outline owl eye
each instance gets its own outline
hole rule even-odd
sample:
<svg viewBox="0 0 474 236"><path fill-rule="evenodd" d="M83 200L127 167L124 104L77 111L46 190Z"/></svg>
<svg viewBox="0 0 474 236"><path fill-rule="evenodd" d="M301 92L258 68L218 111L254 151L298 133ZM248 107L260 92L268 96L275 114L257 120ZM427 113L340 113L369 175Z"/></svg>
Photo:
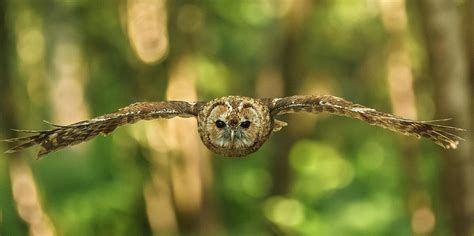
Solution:
<svg viewBox="0 0 474 236"><path fill-rule="evenodd" d="M224 128L226 125L226 123L221 120L217 120L215 123L217 128Z"/></svg>
<svg viewBox="0 0 474 236"><path fill-rule="evenodd" d="M249 127L251 123L250 121L245 121L240 124L241 127L246 129L249 128Z"/></svg>

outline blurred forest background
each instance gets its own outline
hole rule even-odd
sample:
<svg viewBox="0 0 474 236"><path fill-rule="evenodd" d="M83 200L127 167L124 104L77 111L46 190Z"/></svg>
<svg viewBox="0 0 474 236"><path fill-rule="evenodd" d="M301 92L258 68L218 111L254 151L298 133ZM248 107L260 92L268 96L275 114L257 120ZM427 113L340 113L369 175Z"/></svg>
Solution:
<svg viewBox="0 0 474 236"><path fill-rule="evenodd" d="M290 125L275 135L257 152L244 158L222 158L209 152L199 140L194 119L178 119L140 122L117 130L114 134L48 155L39 161L35 160L36 149L10 155L0 154L0 235L356 235L474 235L474 161L472 153L474 62L474 0L365 0L361 1L321 0L168 1L164 0L0 0L0 140L17 136L10 128L49 129L42 119L61 124L67 124L110 112L137 101L184 100L207 100L226 95L273 97L301 94L332 94L384 111L419 120L452 118L447 124L468 129L461 136L466 138L457 150L444 150L429 141L402 136L352 119L323 115L295 114L282 117ZM1 151L9 147L2 144Z"/></svg>

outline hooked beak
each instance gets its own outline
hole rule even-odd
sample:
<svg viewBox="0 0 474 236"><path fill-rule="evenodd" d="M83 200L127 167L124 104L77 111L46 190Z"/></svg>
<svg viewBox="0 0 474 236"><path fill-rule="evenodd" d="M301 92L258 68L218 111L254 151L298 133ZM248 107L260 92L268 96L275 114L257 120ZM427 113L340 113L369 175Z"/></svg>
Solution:
<svg viewBox="0 0 474 236"><path fill-rule="evenodd" d="M231 129L230 134L230 138L232 143L234 141L235 131Z"/></svg>

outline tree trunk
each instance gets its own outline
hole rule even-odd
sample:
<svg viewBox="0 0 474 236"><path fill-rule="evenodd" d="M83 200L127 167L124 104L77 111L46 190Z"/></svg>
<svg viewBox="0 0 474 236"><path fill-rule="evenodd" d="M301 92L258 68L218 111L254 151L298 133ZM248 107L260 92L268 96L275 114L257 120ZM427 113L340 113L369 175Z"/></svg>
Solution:
<svg viewBox="0 0 474 236"><path fill-rule="evenodd" d="M0 57L0 94L2 94L2 99L0 99L0 107L2 112L0 114L0 129L5 136L2 138L13 137L14 132L10 130L12 127L16 127L16 120L14 116L14 107L15 109L12 93L10 77L10 71L11 65L9 62L9 57L11 54L11 47L9 35L10 35L7 28L6 15L6 2L1 0L0 1L0 50L2 53Z"/></svg>
<svg viewBox="0 0 474 236"><path fill-rule="evenodd" d="M447 0L420 0L420 7L426 39L426 44L430 60L431 70L436 90L436 101L439 117L453 117L451 125L470 130L470 99L472 99L468 80L467 65L463 38L461 32L460 16L455 1ZM448 212L447 216L453 228L454 235L474 235L474 160L470 154L471 144L470 132L461 134L469 141L461 143L459 149L444 151L442 177L444 200Z"/></svg>
<svg viewBox="0 0 474 236"><path fill-rule="evenodd" d="M471 125L469 130L471 133L471 139L469 139L471 143L471 154L474 147L474 141L472 138L474 137L473 133L474 123L474 116L472 113L474 110L474 94L472 91L474 91L474 23L473 25L474 19L474 0L467 0L465 7L465 11L464 24L466 28L467 44L468 53L467 58L468 58L469 76L471 85L471 100L470 98L471 103Z"/></svg>
<svg viewBox="0 0 474 236"><path fill-rule="evenodd" d="M298 93L299 86L305 72L302 67L300 51L301 53L301 31L309 10L312 6L311 1L305 0L303 1L296 1L292 2L290 11L287 16L283 19L284 31L280 44L281 49L275 63L275 67L280 69L281 76L284 80L283 85L284 96L290 96ZM289 153L291 148L298 138L291 130L296 126L289 126L280 131L274 138L277 143L278 149L274 156L273 177L273 183L278 183L273 186L272 195L287 195L291 177L289 167Z"/></svg>

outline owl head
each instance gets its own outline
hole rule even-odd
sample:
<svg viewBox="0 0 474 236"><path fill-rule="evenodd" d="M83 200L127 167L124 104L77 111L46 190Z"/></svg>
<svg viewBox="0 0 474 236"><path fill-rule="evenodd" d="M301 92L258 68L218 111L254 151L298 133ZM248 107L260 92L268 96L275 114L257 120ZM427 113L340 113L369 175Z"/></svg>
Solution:
<svg viewBox="0 0 474 236"><path fill-rule="evenodd" d="M254 152L260 148L263 143L267 140L271 132L272 121L268 107L263 104L259 101L248 97L230 96L216 99L208 103L201 111L198 115L198 123L199 133L204 144L211 150L223 156L243 156Z"/></svg>

